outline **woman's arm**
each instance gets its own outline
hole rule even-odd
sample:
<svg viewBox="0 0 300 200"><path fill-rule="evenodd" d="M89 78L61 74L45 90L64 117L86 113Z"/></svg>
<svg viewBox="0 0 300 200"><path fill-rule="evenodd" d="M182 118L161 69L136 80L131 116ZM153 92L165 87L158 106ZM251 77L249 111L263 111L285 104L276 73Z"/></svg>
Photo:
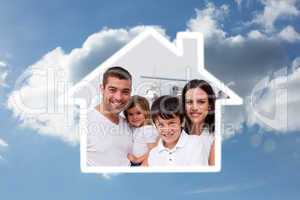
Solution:
<svg viewBox="0 0 300 200"><path fill-rule="evenodd" d="M157 142L153 143L147 143L148 150L147 153L146 153L143 155L139 157L136 157L135 161L133 162L138 163L142 163L146 160L147 160L149 153L151 150L152 149L157 145Z"/></svg>
<svg viewBox="0 0 300 200"><path fill-rule="evenodd" d="M134 160L134 163L143 163L145 159L146 160L148 157L149 152L148 152L143 155L139 157L135 157L137 158Z"/></svg>
<svg viewBox="0 0 300 200"><path fill-rule="evenodd" d="M215 142L214 140L211 146L209 156L208 163L210 166L214 166L215 164Z"/></svg>
<svg viewBox="0 0 300 200"><path fill-rule="evenodd" d="M147 160L150 150L156 146L157 145L156 141L155 143L147 143L148 151L144 154L143 155L138 157L133 155L134 154L128 154L128 156L127 156L130 161L134 163L142 163L146 160Z"/></svg>
<svg viewBox="0 0 300 200"><path fill-rule="evenodd" d="M148 157L142 162L141 166L146 167L150 166L148 164Z"/></svg>
<svg viewBox="0 0 300 200"><path fill-rule="evenodd" d="M137 157L130 153L128 153L127 156L128 160L135 163L135 161L137 158Z"/></svg>

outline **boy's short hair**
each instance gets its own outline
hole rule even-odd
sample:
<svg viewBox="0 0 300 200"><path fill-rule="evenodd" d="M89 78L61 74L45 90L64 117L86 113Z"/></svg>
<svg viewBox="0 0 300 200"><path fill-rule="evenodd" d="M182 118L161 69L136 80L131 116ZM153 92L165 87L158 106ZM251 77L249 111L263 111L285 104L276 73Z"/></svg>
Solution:
<svg viewBox="0 0 300 200"><path fill-rule="evenodd" d="M125 69L119 66L116 66L109 68L105 71L103 75L103 79L102 83L105 88L105 86L109 77L113 77L123 80L129 80L131 81L132 79L131 74Z"/></svg>
<svg viewBox="0 0 300 200"><path fill-rule="evenodd" d="M160 97L154 101L151 107L151 116L153 123L159 117L161 117L163 119L168 119L175 118L177 115L180 119L181 124L183 122L183 118L184 116L182 112L182 106L179 98L175 97L176 96L165 95Z"/></svg>

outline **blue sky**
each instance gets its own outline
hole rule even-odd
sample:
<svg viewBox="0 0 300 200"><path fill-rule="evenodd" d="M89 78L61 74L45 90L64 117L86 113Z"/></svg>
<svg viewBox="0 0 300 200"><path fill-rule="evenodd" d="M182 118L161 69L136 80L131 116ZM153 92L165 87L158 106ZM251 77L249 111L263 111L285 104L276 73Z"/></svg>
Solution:
<svg viewBox="0 0 300 200"><path fill-rule="evenodd" d="M1 199L18 199L23 198L42 199L128 199L171 199L197 199L201 198L224 199L297 199L299 195L300 174L298 170L300 166L300 129L298 117L300 106L299 88L300 84L300 24L300 2L295 0L277 1L273 0L184 1L167 1L160 1L76 1L28 1L24 2L10 1L0 2L0 133L0 191ZM145 28L144 26L155 26L173 41L178 31L204 31L205 41L205 61L207 69L225 83L231 83L230 87L245 99L245 105L238 107L225 107L223 115L225 126L233 128L224 132L222 167L221 173L165 174L127 174L106 176L80 173L79 164L79 147L77 138L70 132L61 132L59 121L52 116L27 116L12 103L14 92L22 92L30 105L43 105L44 98L43 93L27 90L25 86L40 87L34 80L34 75L29 73L28 82L17 84L21 75L33 68L39 69L52 64L60 65L67 58L72 58L73 63L69 64L66 68L74 67L76 72L71 79L76 82L128 42L137 34ZM287 116L268 124L257 118L253 110L261 114L274 115L277 107L273 97L277 95L278 87L286 91L287 98L280 102L287 111ZM258 99L253 109L248 101L255 88L264 77L271 80L264 85L265 95ZM85 52L87 47L92 50L83 59L80 55ZM121 41L120 36L128 39ZM283 113L277 112L276 116Z"/></svg>

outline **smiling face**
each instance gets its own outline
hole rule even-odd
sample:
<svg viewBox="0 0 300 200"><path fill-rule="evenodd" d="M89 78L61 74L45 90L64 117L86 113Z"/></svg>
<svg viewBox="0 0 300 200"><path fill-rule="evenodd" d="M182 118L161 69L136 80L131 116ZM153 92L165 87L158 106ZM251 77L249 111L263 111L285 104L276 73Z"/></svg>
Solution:
<svg viewBox="0 0 300 200"><path fill-rule="evenodd" d="M154 122L157 129L165 147L172 149L177 143L180 137L181 133L181 124L180 117L178 116L174 116L174 118L166 119L164 119L159 116L155 119L155 121Z"/></svg>
<svg viewBox="0 0 300 200"><path fill-rule="evenodd" d="M200 88L192 88L194 89L190 89L186 92L185 99L185 108L187 116L191 121L194 124L199 124L204 123L206 117L209 111L209 106L208 95L205 91Z"/></svg>
<svg viewBox="0 0 300 200"><path fill-rule="evenodd" d="M141 127L145 122L146 120L145 111L140 108L141 107L137 105L127 110L127 119L130 125L137 128L137 127Z"/></svg>
<svg viewBox="0 0 300 200"><path fill-rule="evenodd" d="M115 78L117 77L108 77L107 82L105 86L101 85L101 90L103 97L103 103L104 109L108 112L115 113L119 113L124 110L129 100L131 92L131 82L130 80Z"/></svg>

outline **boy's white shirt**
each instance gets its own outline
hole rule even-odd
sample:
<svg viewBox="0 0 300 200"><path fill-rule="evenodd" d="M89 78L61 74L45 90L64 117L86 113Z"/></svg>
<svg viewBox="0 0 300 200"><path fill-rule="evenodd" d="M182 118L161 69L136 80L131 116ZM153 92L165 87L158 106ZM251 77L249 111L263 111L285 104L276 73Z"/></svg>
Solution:
<svg viewBox="0 0 300 200"><path fill-rule="evenodd" d="M132 139L133 141L132 133L126 121L123 117L119 116L119 122L120 123L116 124L112 122L101 113L94 109L90 109L87 114L87 153L86 157L88 166L102 167L103 166L129 166L130 162L127 158L128 153L132 153Z"/></svg>
<svg viewBox="0 0 300 200"><path fill-rule="evenodd" d="M180 137L176 145L171 149L166 148L163 144L162 138L160 139L157 146L150 151L148 159L148 166L175 166L179 167L184 166L203 166L208 165L208 156L205 148L207 142L207 138L196 135L188 135L183 129L180 136Z"/></svg>
<svg viewBox="0 0 300 200"><path fill-rule="evenodd" d="M137 128L133 128L133 146L132 151L133 155L137 156L141 156L148 152L149 148L148 148L147 144L156 142L158 136L158 132L156 128L152 125L147 125Z"/></svg>

